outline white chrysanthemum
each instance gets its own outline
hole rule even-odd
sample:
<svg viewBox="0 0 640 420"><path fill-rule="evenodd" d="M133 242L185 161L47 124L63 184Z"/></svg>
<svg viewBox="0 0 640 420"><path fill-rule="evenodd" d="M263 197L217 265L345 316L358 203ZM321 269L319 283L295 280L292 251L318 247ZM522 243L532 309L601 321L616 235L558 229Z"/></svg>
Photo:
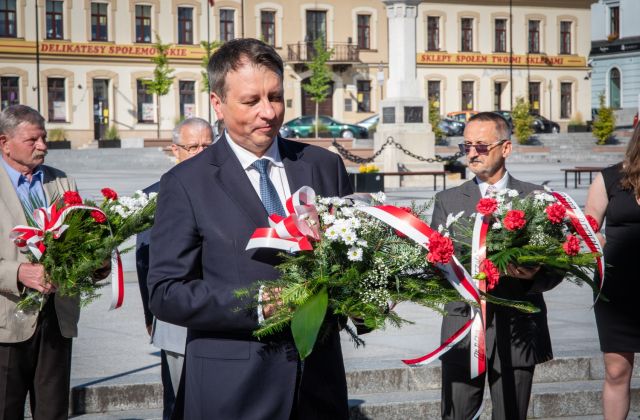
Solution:
<svg viewBox="0 0 640 420"><path fill-rule="evenodd" d="M356 245L363 248L367 247L368 244L366 240L360 239L358 241L357 239Z"/></svg>
<svg viewBox="0 0 640 420"><path fill-rule="evenodd" d="M155 199L157 196L158 195L157 192L151 192L148 196L149 200Z"/></svg>
<svg viewBox="0 0 640 420"><path fill-rule="evenodd" d="M381 191L376 193L371 193L371 196L374 201L381 204L386 202L386 196L384 192Z"/></svg>
<svg viewBox="0 0 640 420"><path fill-rule="evenodd" d="M340 237L340 233L338 229L333 225L326 229L325 234L326 238L331 241L335 241L336 240Z"/></svg>
<svg viewBox="0 0 640 420"><path fill-rule="evenodd" d="M359 218L355 217L352 217L348 219L349 226L353 229L359 229L361 226L361 222Z"/></svg>
<svg viewBox="0 0 640 420"><path fill-rule="evenodd" d="M338 207L343 206L346 204L346 200L343 199L338 197L332 197L331 200L331 204Z"/></svg>
<svg viewBox="0 0 640 420"><path fill-rule="evenodd" d="M492 224L492 229L496 230L500 230L502 227L502 226L501 222L497 221Z"/></svg>
<svg viewBox="0 0 640 420"><path fill-rule="evenodd" d="M327 206L331 205L331 198L323 197L322 197L318 200L320 204Z"/></svg>
<svg viewBox="0 0 640 420"><path fill-rule="evenodd" d="M441 224L439 224L437 230L440 234L441 233L445 231L445 227Z"/></svg>
<svg viewBox="0 0 640 420"><path fill-rule="evenodd" d="M351 245L355 244L358 239L357 235L356 234L353 230L348 230L340 233L340 237L345 244L347 245Z"/></svg>
<svg viewBox="0 0 640 420"><path fill-rule="evenodd" d="M352 207L344 207L342 208L341 209L341 213L343 217L349 218L353 217L355 211L354 210Z"/></svg>
<svg viewBox="0 0 640 420"><path fill-rule="evenodd" d="M351 247L348 251L348 259L351 261L362 261L363 251L361 248L357 247Z"/></svg>
<svg viewBox="0 0 640 420"><path fill-rule="evenodd" d="M519 194L517 190L512 189L508 189L507 191L507 195L512 198L515 197L517 197Z"/></svg>
<svg viewBox="0 0 640 420"><path fill-rule="evenodd" d="M449 228L453 223L457 222L460 217L464 214L464 211L461 211L455 215L449 214L447 216L446 224L446 228Z"/></svg>
<svg viewBox="0 0 640 420"><path fill-rule="evenodd" d="M325 225L330 225L334 223L336 219L335 216L329 213L322 213L321 218L322 216L322 220Z"/></svg>

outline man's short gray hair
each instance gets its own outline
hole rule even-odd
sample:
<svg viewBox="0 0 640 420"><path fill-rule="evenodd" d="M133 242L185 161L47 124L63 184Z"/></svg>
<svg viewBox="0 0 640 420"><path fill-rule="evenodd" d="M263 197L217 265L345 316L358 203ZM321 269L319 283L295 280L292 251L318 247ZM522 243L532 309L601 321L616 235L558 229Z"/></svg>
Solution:
<svg viewBox="0 0 640 420"><path fill-rule="evenodd" d="M4 109L0 114L0 135L12 135L14 130L21 124L25 122L39 127L40 128L45 129L45 120L38 111L28 106L19 104L17 105L12 105Z"/></svg>
<svg viewBox="0 0 640 420"><path fill-rule="evenodd" d="M201 118L197 117L192 117L184 120L177 124L174 129L172 135L172 140L174 144L180 144L180 137L181 129L185 126L193 126L194 128L198 128L206 130L209 130L212 140L214 139L214 135L212 127L209 122Z"/></svg>
<svg viewBox="0 0 640 420"><path fill-rule="evenodd" d="M481 112L472 116L471 116L467 122L467 124L477 121L480 122L493 122L495 125L497 133L500 138L497 140L510 140L512 131L511 124L500 114L496 112Z"/></svg>

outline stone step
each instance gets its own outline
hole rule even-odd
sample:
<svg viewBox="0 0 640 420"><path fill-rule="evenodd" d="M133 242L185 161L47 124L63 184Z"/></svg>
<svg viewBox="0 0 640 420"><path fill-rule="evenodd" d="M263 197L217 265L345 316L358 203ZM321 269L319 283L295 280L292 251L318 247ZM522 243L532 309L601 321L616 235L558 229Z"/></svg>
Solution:
<svg viewBox="0 0 640 420"><path fill-rule="evenodd" d="M157 408L161 406L162 396L162 386L157 376L144 374L126 378L116 378L97 381L75 380L72 389L72 412L76 414L105 412L117 410ZM350 395L375 395L432 392L440 393L440 364L422 367L407 367L397 360L363 360L351 361L347 371L347 382ZM537 366L533 383L547 385L564 383L595 382L601 384L604 377L602 357L596 356L561 357ZM640 362L635 364L634 377L640 381Z"/></svg>
<svg viewBox="0 0 640 420"><path fill-rule="evenodd" d="M592 380L588 381L573 381L550 383L534 383L527 418L537 419L568 418L601 415L602 411L601 403L602 385L602 380ZM373 419L378 420L413 419L436 419L440 417L440 390L425 390L388 393L366 394L350 394L350 419L355 420ZM635 412L640 411L640 378L632 379L631 402L631 410ZM491 419L491 401L487 390L485 390L484 408L480 419Z"/></svg>

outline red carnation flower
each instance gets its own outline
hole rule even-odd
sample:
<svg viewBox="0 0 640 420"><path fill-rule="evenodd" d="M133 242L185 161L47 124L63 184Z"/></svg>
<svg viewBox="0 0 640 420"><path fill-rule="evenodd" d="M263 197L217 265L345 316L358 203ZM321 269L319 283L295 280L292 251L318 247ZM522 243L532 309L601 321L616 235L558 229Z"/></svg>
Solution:
<svg viewBox="0 0 640 420"><path fill-rule="evenodd" d="M575 236L571 234L567 235L566 241L562 246L566 254L570 256L574 256L578 254L580 250L580 240Z"/></svg>
<svg viewBox="0 0 640 420"><path fill-rule="evenodd" d="M503 224L505 228L511 231L519 230L525 226L526 222L525 215L524 211L520 210L509 210L503 220Z"/></svg>
<svg viewBox="0 0 640 420"><path fill-rule="evenodd" d="M411 207L397 207L400 209L406 212L415 216L415 215L413 212ZM398 230L396 229L394 229L395 234L399 237L402 238L406 238L407 236Z"/></svg>
<svg viewBox="0 0 640 420"><path fill-rule="evenodd" d="M558 224L562 222L566 213L566 208L560 204L555 203L550 205L545 208L545 212L547 213L547 217L551 223Z"/></svg>
<svg viewBox="0 0 640 420"><path fill-rule="evenodd" d="M476 209L478 212L484 215L488 215L491 214L497 210L498 204L497 200L493 198L481 198L477 204Z"/></svg>
<svg viewBox="0 0 640 420"><path fill-rule="evenodd" d="M118 194L113 190L109 188L103 188L101 191L101 192L105 199L116 200L118 199Z"/></svg>
<svg viewBox="0 0 640 420"><path fill-rule="evenodd" d="M600 227L597 221L594 217L590 215L586 215L586 218L591 227L594 232L599 232L600 228Z"/></svg>
<svg viewBox="0 0 640 420"><path fill-rule="evenodd" d="M66 205L81 205L82 203L82 199L81 197L77 192L73 191L66 191L63 195L63 200Z"/></svg>
<svg viewBox="0 0 640 420"><path fill-rule="evenodd" d="M441 263L445 264L450 261L454 251L453 243L451 239L442 235L439 233L434 231L429 238L429 252L427 255L427 260L431 263Z"/></svg>
<svg viewBox="0 0 640 420"><path fill-rule="evenodd" d="M90 212L91 216L96 222L101 224L105 222L107 220L105 215L102 212L95 210Z"/></svg>
<svg viewBox="0 0 640 420"><path fill-rule="evenodd" d="M500 273L497 268L490 259L484 259L480 265L480 271L485 274L485 279L487 282L487 290L491 290L496 287L499 281Z"/></svg>

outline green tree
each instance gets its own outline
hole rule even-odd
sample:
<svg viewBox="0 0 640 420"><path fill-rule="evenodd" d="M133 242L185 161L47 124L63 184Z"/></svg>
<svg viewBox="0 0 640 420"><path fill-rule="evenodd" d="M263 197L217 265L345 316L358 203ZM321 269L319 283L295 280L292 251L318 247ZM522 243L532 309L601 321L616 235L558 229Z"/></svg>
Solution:
<svg viewBox="0 0 640 420"><path fill-rule="evenodd" d="M157 101L156 113L157 119L157 138L160 139L161 97L167 94L171 87L175 76L171 76L175 69L169 68L168 57L168 51L172 45L170 44L163 44L158 34L156 34L156 42L154 46L156 50L156 55L151 59L155 66L153 79L143 81L147 93L156 95Z"/></svg>
<svg viewBox="0 0 640 420"><path fill-rule="evenodd" d="M512 111L512 117L513 133L517 139L519 144L526 144L533 133L532 125L533 121L533 117L530 113L530 104L521 97L516 98L516 104Z"/></svg>
<svg viewBox="0 0 640 420"><path fill-rule="evenodd" d="M436 101L433 99L429 99L429 122L432 126L432 130L435 136L436 142L440 140L444 137L444 131L440 127L441 118L439 112L439 108Z"/></svg>
<svg viewBox="0 0 640 420"><path fill-rule="evenodd" d="M207 70L209 61L211 56L224 42L222 41L215 41L209 42L205 41L201 41L200 44L203 49L205 53L202 59L201 65L203 69L201 72L202 78L202 92L209 92L210 89Z"/></svg>
<svg viewBox="0 0 640 420"><path fill-rule="evenodd" d="M311 100L315 103L315 137L318 138L319 110L319 103L325 100L329 93L331 77L331 72L327 64L326 64L333 54L334 50L327 50L323 37L314 40L313 47L315 56L309 64L309 68L312 74L308 83L302 86L305 91L311 96Z"/></svg>
<svg viewBox="0 0 640 420"><path fill-rule="evenodd" d="M612 108L606 106L604 93L600 93L599 98L599 107L598 114L592 124L592 131L597 140L597 144L604 145L614 132L615 128L615 115Z"/></svg>

